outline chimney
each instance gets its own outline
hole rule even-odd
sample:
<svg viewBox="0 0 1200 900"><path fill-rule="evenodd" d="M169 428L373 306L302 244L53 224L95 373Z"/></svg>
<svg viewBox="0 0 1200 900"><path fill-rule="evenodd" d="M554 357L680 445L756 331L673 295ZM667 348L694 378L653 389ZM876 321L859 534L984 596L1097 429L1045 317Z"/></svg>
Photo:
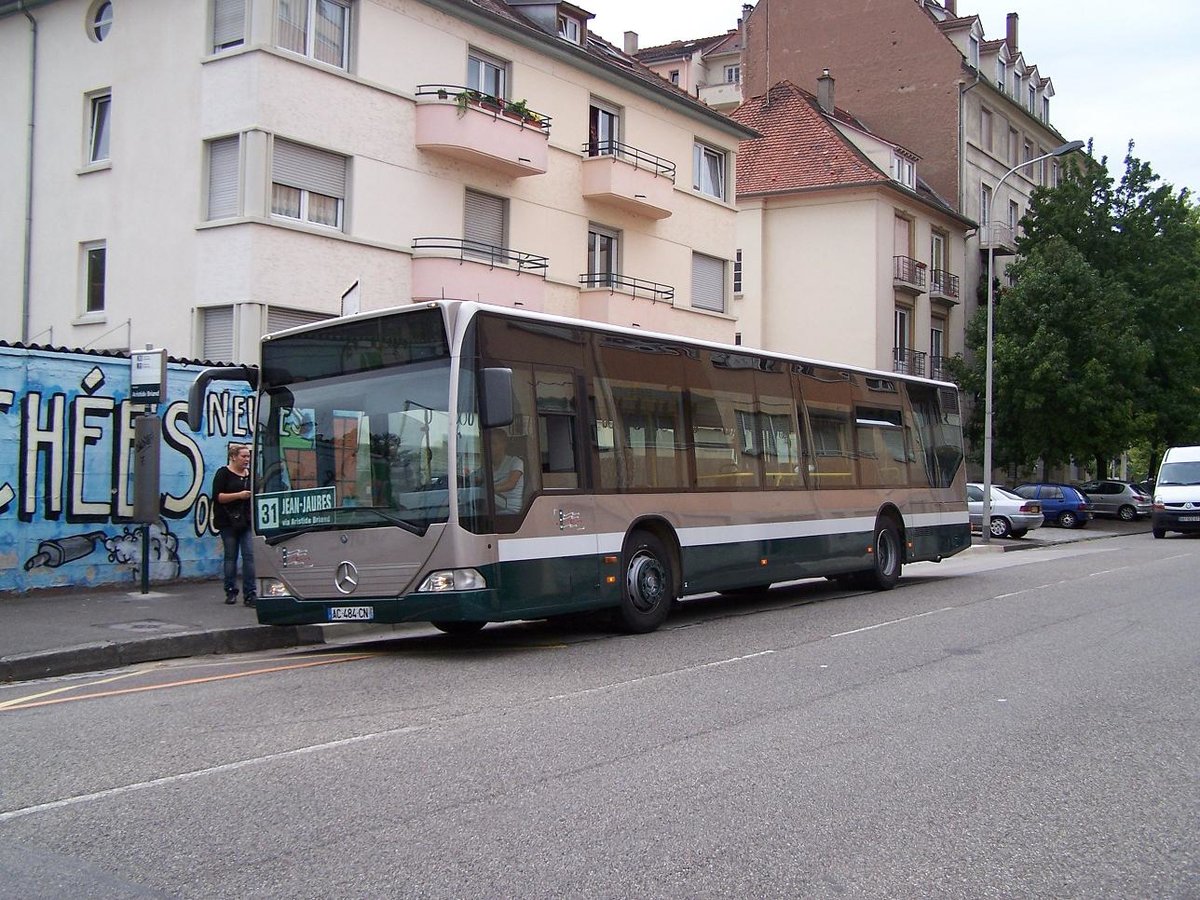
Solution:
<svg viewBox="0 0 1200 900"><path fill-rule="evenodd" d="M633 31L625 31L623 48L626 55L633 56L638 52L638 33Z"/></svg>
<svg viewBox="0 0 1200 900"><path fill-rule="evenodd" d="M944 7L949 14L954 17L957 17L957 4L956 0L944 0Z"/></svg>
<svg viewBox="0 0 1200 900"><path fill-rule="evenodd" d="M818 83L817 97L819 106L824 113L832 115L834 109L834 79L830 74L829 68L824 68L821 76L817 79Z"/></svg>
<svg viewBox="0 0 1200 900"><path fill-rule="evenodd" d="M1010 53L1014 58L1018 52L1018 15L1015 11L1007 14L1007 23L1006 42Z"/></svg>

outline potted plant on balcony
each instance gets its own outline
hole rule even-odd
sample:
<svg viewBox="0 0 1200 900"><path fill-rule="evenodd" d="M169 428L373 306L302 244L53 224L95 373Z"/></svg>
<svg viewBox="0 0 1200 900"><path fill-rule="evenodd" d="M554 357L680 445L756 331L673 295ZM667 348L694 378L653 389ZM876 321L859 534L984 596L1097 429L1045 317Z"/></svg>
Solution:
<svg viewBox="0 0 1200 900"><path fill-rule="evenodd" d="M509 117L516 119L523 123L536 125L541 123L541 116L537 113L529 109L525 100L508 101L505 105L504 114Z"/></svg>
<svg viewBox="0 0 1200 900"><path fill-rule="evenodd" d="M454 95L458 111L459 118L464 115L470 105L482 106L485 100L488 96L479 91L472 89L466 89Z"/></svg>

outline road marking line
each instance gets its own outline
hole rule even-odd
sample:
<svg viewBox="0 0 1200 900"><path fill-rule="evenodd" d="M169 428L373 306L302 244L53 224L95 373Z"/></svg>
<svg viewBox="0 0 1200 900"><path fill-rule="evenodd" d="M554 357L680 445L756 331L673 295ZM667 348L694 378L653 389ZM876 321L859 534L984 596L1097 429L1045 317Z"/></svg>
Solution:
<svg viewBox="0 0 1200 900"><path fill-rule="evenodd" d="M432 725L411 725L294 749L163 777L86 794L74 796L0 813L0 823L33 814L68 807L166 785L189 781L209 775L235 771L287 758L339 748L368 741L424 730Z"/></svg>
<svg viewBox="0 0 1200 900"><path fill-rule="evenodd" d="M887 621L851 630L830 635L831 638L835 638L857 634L869 631L883 627L911 621L940 613L954 610L959 608L951 606L894 620Z"/></svg>
<svg viewBox="0 0 1200 900"><path fill-rule="evenodd" d="M149 670L143 669L117 674L111 677L84 684L75 684L41 692L35 694L6 701L0 703L0 711L35 700L67 692L95 686L110 683L140 674Z"/></svg>
<svg viewBox="0 0 1200 900"><path fill-rule="evenodd" d="M215 682L258 675L327 665L371 658L375 658L378 654L373 653L322 659L305 662L256 669L239 672L169 682L81 695L29 702L13 701L0 707L0 711L15 711L86 700L91 700L172 688ZM147 670L139 670L137 675Z"/></svg>

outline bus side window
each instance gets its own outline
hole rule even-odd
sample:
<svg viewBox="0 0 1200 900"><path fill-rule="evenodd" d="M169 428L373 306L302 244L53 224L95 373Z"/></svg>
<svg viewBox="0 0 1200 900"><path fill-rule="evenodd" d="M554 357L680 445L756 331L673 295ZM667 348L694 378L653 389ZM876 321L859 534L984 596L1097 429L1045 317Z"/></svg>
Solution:
<svg viewBox="0 0 1200 900"><path fill-rule="evenodd" d="M579 487L578 461L575 437L578 411L574 378L571 373L539 370L535 373L535 394L538 422L542 483L546 489L575 489Z"/></svg>

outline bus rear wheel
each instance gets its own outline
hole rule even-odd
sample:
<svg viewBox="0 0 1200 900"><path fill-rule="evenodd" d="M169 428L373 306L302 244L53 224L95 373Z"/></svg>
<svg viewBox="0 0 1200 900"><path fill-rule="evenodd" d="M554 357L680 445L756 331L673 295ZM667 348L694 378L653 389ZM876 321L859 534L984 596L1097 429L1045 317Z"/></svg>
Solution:
<svg viewBox="0 0 1200 900"><path fill-rule="evenodd" d="M483 621L432 621L430 624L437 629L445 633L453 635L463 635L475 633L481 630L488 623Z"/></svg>
<svg viewBox="0 0 1200 900"><path fill-rule="evenodd" d="M636 532L627 540L624 555L625 571L620 604L614 614L614 625L628 633L647 633L660 627L669 613L675 594L670 558L666 549L658 538L647 532Z"/></svg>

